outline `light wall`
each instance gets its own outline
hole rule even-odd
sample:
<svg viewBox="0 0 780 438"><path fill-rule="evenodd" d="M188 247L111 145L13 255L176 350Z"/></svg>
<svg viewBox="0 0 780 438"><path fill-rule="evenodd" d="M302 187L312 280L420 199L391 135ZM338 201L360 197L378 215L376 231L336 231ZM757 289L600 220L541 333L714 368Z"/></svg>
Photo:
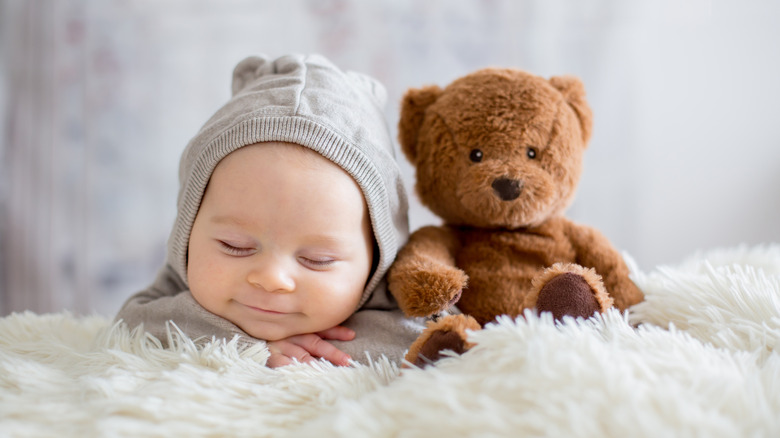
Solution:
<svg viewBox="0 0 780 438"><path fill-rule="evenodd" d="M394 130L398 119L398 103L405 89L430 84L443 84L486 65L518 67L541 75L574 74L584 81L595 116L595 127L577 199L568 214L573 219L599 228L619 248L634 257L642 269L681 261L684 256L709 248L780 241L780 84L779 31L780 8L776 2L753 0L736 2L696 0L640 1L387 0L373 1L168 0L154 1L0 0L2 131L0 183L0 314L21 310L115 313L122 301L150 282L164 257L165 241L175 214L177 160L184 146L205 120L229 97L231 68L246 55L262 53L274 56L292 52L321 52L343 68L366 72L386 83L389 99L386 116ZM412 228L437 221L412 195L413 170L402 158L412 204L410 219Z"/></svg>

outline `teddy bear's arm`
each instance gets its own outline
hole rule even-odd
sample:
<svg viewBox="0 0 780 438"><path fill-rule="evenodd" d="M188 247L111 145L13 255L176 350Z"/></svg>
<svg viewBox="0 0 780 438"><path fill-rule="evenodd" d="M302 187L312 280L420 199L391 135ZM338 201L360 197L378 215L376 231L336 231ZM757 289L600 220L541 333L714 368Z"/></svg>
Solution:
<svg viewBox="0 0 780 438"><path fill-rule="evenodd" d="M629 270L622 257L605 236L595 229L569 222L566 230L577 255L576 262L582 266L594 268L598 274L602 276L603 282L609 294L614 300L614 305L621 310L625 309L643 300L643 294L629 277Z"/></svg>
<svg viewBox="0 0 780 438"><path fill-rule="evenodd" d="M455 266L455 256L461 244L451 229L444 227L428 226L419 229L413 233L406 245L400 251L388 274L388 288L399 303L400 308L409 316L429 316L447 309L456 303L466 285L468 277L463 271Z"/></svg>

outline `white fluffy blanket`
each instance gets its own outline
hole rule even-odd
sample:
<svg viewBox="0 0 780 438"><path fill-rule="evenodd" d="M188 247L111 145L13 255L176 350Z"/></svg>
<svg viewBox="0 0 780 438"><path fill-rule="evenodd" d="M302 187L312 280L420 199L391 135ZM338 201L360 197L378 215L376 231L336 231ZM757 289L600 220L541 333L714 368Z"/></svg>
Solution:
<svg viewBox="0 0 780 438"><path fill-rule="evenodd" d="M435 368L401 370L381 359L369 367L336 368L328 365L297 365L275 370L263 366L268 354L262 344L242 351L233 343L219 341L199 350L185 338L172 350L161 350L142 335L114 328L107 317L76 318L66 313L44 315L16 314L0 319L0 435L17 436L424 436L531 436L578 437L640 436L779 437L780 429L780 245L725 250L696 255L684 264L643 273L632 267L635 282L646 292L646 301L632 308L628 316L612 311L601 318L556 325L548 318L504 319L471 336L478 346L461 357L444 358Z"/></svg>

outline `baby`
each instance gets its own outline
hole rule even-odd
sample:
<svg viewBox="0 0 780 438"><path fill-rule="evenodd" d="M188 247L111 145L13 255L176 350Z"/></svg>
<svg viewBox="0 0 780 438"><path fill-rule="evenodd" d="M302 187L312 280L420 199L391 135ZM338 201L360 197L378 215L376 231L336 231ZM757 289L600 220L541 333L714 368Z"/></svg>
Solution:
<svg viewBox="0 0 780 438"><path fill-rule="evenodd" d="M182 332L199 341L239 336L242 343L265 341L271 354L267 365L273 367L320 358L345 366L351 358L364 362L382 355L397 362L423 328L422 321L405 319L385 287L385 274L408 235L407 201L382 107L386 98L383 86L366 75L341 71L322 56L295 56L272 60L251 56L237 65L233 74L232 97L203 127L185 149L180 163L178 213L168 244L167 261L152 286L128 299L116 316L132 327L143 324L143 329L167 344L168 321L172 321Z"/></svg>

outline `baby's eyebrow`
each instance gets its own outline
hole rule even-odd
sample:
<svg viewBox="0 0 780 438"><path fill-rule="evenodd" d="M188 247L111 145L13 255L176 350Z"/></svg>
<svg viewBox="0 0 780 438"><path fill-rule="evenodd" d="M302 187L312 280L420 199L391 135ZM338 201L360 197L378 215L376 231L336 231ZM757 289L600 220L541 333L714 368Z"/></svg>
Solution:
<svg viewBox="0 0 780 438"><path fill-rule="evenodd" d="M309 235L305 235L303 240L308 243L313 245L317 245L333 247L340 247L345 244L345 240L342 236L327 234L313 234Z"/></svg>
<svg viewBox="0 0 780 438"><path fill-rule="evenodd" d="M226 215L218 215L210 217L210 222L214 224L221 224L232 225L245 226L246 222L234 216Z"/></svg>

